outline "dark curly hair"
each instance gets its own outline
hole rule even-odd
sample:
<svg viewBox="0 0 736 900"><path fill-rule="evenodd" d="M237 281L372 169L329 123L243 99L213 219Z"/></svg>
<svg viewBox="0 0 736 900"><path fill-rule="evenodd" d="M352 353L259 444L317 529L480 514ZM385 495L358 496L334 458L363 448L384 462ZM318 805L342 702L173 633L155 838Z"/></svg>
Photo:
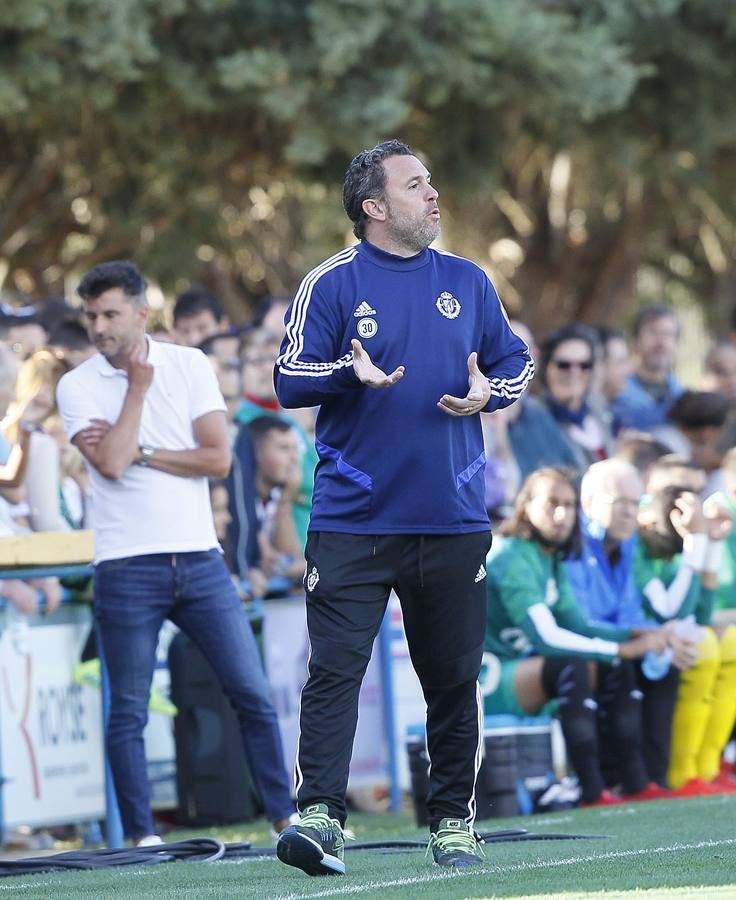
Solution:
<svg viewBox="0 0 736 900"><path fill-rule="evenodd" d="M356 237L362 240L365 236L366 215L362 208L363 201L367 199L383 199L386 185L386 175L383 165L383 159L394 156L410 156L414 154L409 146L396 139L381 142L371 149L362 150L351 162L345 175L343 190L343 205L349 218L353 223L353 231Z"/></svg>
<svg viewBox="0 0 736 900"><path fill-rule="evenodd" d="M95 299L110 289L121 288L127 298L136 303L145 304L147 283L133 262L116 260L102 263L95 266L84 275L77 289L79 296L84 300Z"/></svg>

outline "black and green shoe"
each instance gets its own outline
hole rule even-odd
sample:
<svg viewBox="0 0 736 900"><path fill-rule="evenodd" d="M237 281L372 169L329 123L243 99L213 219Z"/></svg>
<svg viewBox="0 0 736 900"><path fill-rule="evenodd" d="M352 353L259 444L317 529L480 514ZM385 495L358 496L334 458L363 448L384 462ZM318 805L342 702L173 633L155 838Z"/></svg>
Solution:
<svg viewBox="0 0 736 900"><path fill-rule="evenodd" d="M430 836L427 852L431 852L435 863L440 866L458 869L468 868L482 865L484 861L484 855L481 847L474 833L463 820L446 818L441 820L437 831Z"/></svg>
<svg viewBox="0 0 736 900"><path fill-rule="evenodd" d="M276 849L278 858L284 863L301 869L309 875L341 875L345 873L344 854L344 838L342 828L338 821L330 817L327 806L321 803L306 807L298 824L287 827L279 836Z"/></svg>

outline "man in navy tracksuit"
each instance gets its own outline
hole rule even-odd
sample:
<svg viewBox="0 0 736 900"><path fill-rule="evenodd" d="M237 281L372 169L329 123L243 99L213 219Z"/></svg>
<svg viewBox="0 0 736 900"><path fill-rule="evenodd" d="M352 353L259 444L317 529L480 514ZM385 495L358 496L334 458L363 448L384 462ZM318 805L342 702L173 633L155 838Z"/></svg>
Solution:
<svg viewBox="0 0 736 900"><path fill-rule="evenodd" d="M320 405L316 430L317 466L304 581L311 650L308 681L302 693L296 788L302 820L280 834L278 857L310 874L342 874L346 784L357 717L359 689L392 588L400 598L410 653L427 701L427 739L430 761L431 846L436 863L458 868L482 862L472 827L475 813L474 790L481 752L482 710L476 683L482 659L485 622L485 559L491 539L484 501L484 453L479 412L506 407L522 395L535 368L526 345L510 328L495 289L482 269L468 260L428 247L440 234L438 194L424 165L399 141L388 141L355 157L345 176L343 202L360 243L331 257L305 276L286 315L286 333L275 369L276 392L284 408Z"/></svg>

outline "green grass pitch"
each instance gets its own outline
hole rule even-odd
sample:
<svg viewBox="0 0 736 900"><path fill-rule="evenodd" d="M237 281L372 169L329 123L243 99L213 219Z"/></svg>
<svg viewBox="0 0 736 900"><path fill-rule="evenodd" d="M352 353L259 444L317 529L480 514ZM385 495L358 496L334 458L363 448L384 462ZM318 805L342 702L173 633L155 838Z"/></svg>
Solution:
<svg viewBox="0 0 736 900"><path fill-rule="evenodd" d="M214 862L179 862L87 872L0 878L0 896L31 900L68 900L115 898L156 898L160 900L255 898L259 900L357 897L390 900L514 897L554 897L566 900L593 896L618 897L722 900L736 896L736 795L685 800L666 800L597 809L563 811L547 815L478 823L479 830L490 831L518 825L536 832L563 832L607 835L607 839L486 844L486 862L483 870L453 875L433 865L421 850L396 852L360 851L346 853L347 873L344 877L311 878L270 858ZM361 814L350 819L359 841L425 837L408 815L397 816ZM262 822L239 827L170 833L170 841L199 836L215 836L224 841L250 840L256 846L269 846L268 829Z"/></svg>

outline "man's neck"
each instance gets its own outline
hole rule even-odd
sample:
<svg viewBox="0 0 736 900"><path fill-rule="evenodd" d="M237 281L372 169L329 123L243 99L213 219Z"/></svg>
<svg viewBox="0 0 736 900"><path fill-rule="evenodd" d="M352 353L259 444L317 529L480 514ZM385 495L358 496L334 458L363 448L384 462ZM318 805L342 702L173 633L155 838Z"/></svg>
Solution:
<svg viewBox="0 0 736 900"><path fill-rule="evenodd" d="M366 240L379 249L399 257L409 258L417 255L423 251L414 247L408 247L404 244L395 240L389 235L384 232L376 234L374 230L369 229L366 234Z"/></svg>
<svg viewBox="0 0 736 900"><path fill-rule="evenodd" d="M621 542L613 538L606 534L603 540L603 548L606 555L610 562L615 563L620 559L621 553Z"/></svg>
<svg viewBox="0 0 736 900"><path fill-rule="evenodd" d="M261 476L257 474L255 480L255 487L258 496L265 505L272 497L275 485L269 483Z"/></svg>
<svg viewBox="0 0 736 900"><path fill-rule="evenodd" d="M664 385L667 382L670 369L655 369L657 370L646 369L639 365L636 374L640 381L645 385L658 386Z"/></svg>

